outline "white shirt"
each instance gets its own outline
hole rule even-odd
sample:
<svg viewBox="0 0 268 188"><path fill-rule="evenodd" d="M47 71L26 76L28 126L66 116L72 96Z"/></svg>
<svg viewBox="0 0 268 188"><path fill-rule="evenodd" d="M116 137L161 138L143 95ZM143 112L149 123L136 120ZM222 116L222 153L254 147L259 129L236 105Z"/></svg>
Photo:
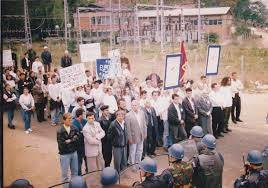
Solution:
<svg viewBox="0 0 268 188"><path fill-rule="evenodd" d="M55 83L57 84L49 84L48 87L49 96L55 101L57 101L57 98L61 99L61 87L60 83Z"/></svg>
<svg viewBox="0 0 268 188"><path fill-rule="evenodd" d="M160 109L162 108L160 102L159 98L155 99L157 100L153 100L153 99L150 101L151 105L155 110L156 111L156 115L159 116Z"/></svg>
<svg viewBox="0 0 268 188"><path fill-rule="evenodd" d="M34 100L31 94L30 93L27 95L24 94L20 95L19 102L19 103L24 110L28 110L33 107L34 107Z"/></svg>
<svg viewBox="0 0 268 188"><path fill-rule="evenodd" d="M240 94L240 93L243 89L244 87L240 80L238 80L238 79L234 81L232 78L231 85L232 90L233 94L233 98L237 92L238 93Z"/></svg>
<svg viewBox="0 0 268 188"><path fill-rule="evenodd" d="M124 122L124 120L121 124L119 121L117 121L123 130L125 129Z"/></svg>
<svg viewBox="0 0 268 188"><path fill-rule="evenodd" d="M224 101L223 107L231 107L232 105L232 91L231 86L223 86L225 87L221 87L220 92L222 93Z"/></svg>
<svg viewBox="0 0 268 188"><path fill-rule="evenodd" d="M189 101L194 112L195 113L196 113L195 110L195 106L192 98L188 98L187 96L187 98Z"/></svg>
<svg viewBox="0 0 268 188"><path fill-rule="evenodd" d="M62 98L63 105L68 106L70 106L74 99L74 95L72 95L73 91L70 89L62 88L61 94L61 98Z"/></svg>
<svg viewBox="0 0 268 188"><path fill-rule="evenodd" d="M83 105L82 107L78 105L74 107L72 111L72 117L75 118L76 118L76 111L80 108L82 108L84 111L85 113L87 111L85 106Z"/></svg>
<svg viewBox="0 0 268 188"><path fill-rule="evenodd" d="M177 111L179 121L180 119L181 121L181 112L178 104L173 103Z"/></svg>
<svg viewBox="0 0 268 188"><path fill-rule="evenodd" d="M42 67L42 71L44 72L44 68L43 64L39 61L34 61L32 65L32 71L36 73L38 73L38 67L42 66L40 67Z"/></svg>
<svg viewBox="0 0 268 188"><path fill-rule="evenodd" d="M212 103L212 106L215 107L223 107L224 105L224 98L221 92L220 91L214 92L216 91L212 91L209 93L209 97Z"/></svg>
<svg viewBox="0 0 268 188"><path fill-rule="evenodd" d="M131 109L131 96L127 95L128 96L123 96L124 100L125 98L126 104L126 108L129 112Z"/></svg>
<svg viewBox="0 0 268 188"><path fill-rule="evenodd" d="M94 88L91 90L92 94L92 95L94 99L95 104L97 107L101 104L104 93L102 88L100 87L97 89Z"/></svg>
<svg viewBox="0 0 268 188"><path fill-rule="evenodd" d="M112 114L114 114L118 109L117 103L115 97L112 95L105 94L103 98L103 103L104 105L108 105L109 107L109 112Z"/></svg>
<svg viewBox="0 0 268 188"><path fill-rule="evenodd" d="M168 96L161 96L159 99L159 106L162 108L159 108L159 112L160 118L164 121L166 121L168 118L168 108L170 104L170 97Z"/></svg>

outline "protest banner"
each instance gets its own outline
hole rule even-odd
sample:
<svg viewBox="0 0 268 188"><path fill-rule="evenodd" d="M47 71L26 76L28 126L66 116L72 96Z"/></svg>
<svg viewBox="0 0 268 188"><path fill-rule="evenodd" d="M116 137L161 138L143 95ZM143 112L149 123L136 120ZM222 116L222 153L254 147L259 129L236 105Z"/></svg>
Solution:
<svg viewBox="0 0 268 188"><path fill-rule="evenodd" d="M87 84L85 71L84 64L82 63L78 64L77 64L64 68L60 69L59 71L61 82L61 84L62 88L71 89L76 88L74 87L82 86L86 84Z"/></svg>
<svg viewBox="0 0 268 188"><path fill-rule="evenodd" d="M8 50L3 50L3 67L8 67L13 66L13 64L11 50L10 49Z"/></svg>
<svg viewBox="0 0 268 188"><path fill-rule="evenodd" d="M103 80L107 78L110 72L110 64L111 60L107 58L105 59L96 59L96 70L98 79L99 79Z"/></svg>
<svg viewBox="0 0 268 188"><path fill-rule="evenodd" d="M210 45L208 46L207 55L207 62L206 71L206 75L216 75L218 74L218 70L220 59L221 46L219 45Z"/></svg>
<svg viewBox="0 0 268 188"><path fill-rule="evenodd" d="M165 90L174 88L179 87L179 81L181 78L181 73L180 75L181 69L181 65L182 59L181 54L173 54L171 55L167 55L166 58L165 72L164 83L164 88Z"/></svg>
<svg viewBox="0 0 268 188"><path fill-rule="evenodd" d="M120 55L120 51L119 49L115 49L115 50L108 51L108 59L109 57L111 61L110 62L110 70L108 74L108 77L113 78L117 76L120 76L121 70L121 64Z"/></svg>
<svg viewBox="0 0 268 188"><path fill-rule="evenodd" d="M79 45L80 53L81 62L84 63L92 62L96 60L97 59L101 58L101 54L100 43L91 43L87 44L81 44Z"/></svg>

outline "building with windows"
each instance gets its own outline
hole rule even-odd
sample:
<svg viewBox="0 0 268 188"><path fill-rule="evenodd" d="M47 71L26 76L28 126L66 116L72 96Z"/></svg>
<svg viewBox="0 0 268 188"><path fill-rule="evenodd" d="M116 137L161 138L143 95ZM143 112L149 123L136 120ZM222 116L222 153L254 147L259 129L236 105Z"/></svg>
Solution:
<svg viewBox="0 0 268 188"><path fill-rule="evenodd" d="M139 36L150 39L152 41L157 40L157 15L159 15L159 28L161 25L161 11L157 12L156 10L138 10L137 13L138 21L139 25L135 24L135 13L132 9L111 12L101 6L98 10L95 9L83 11L79 13L80 27L84 34L83 38L100 39L104 39L110 37L110 31L112 30L114 36L118 36L121 38L131 38L138 29ZM179 41L183 38L187 41L197 41L198 19L199 9L195 8L177 8L170 10L163 10L164 26L164 37L166 42L170 42L173 40ZM201 38L205 39L206 34L211 33L216 33L219 37L220 40L231 39L231 29L233 22L233 17L230 10L230 7L214 7L210 8L200 8L201 24ZM76 19L78 14L74 14L75 26L76 28L78 19Z"/></svg>

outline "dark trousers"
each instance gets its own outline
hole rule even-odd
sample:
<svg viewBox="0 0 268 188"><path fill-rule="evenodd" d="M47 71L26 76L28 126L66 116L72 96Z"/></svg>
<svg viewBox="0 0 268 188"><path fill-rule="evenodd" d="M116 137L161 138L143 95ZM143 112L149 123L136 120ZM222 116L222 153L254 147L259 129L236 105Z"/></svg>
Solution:
<svg viewBox="0 0 268 188"><path fill-rule="evenodd" d="M228 129L228 124L230 117L231 111L231 107L226 107L226 109L225 107L223 111L224 113L224 128L225 130Z"/></svg>
<svg viewBox="0 0 268 188"><path fill-rule="evenodd" d="M155 153L156 146L157 142L156 137L156 131L154 127L151 127L147 129L147 138L144 142L144 154L148 153L146 154L151 155Z"/></svg>
<svg viewBox="0 0 268 188"><path fill-rule="evenodd" d="M188 138L191 134L190 133L190 132L192 128L193 127L197 125L197 121L195 124L195 122L191 122L187 121L185 123L185 128L187 135Z"/></svg>
<svg viewBox="0 0 268 188"><path fill-rule="evenodd" d="M111 163L112 157L112 147L111 143L102 143L102 148L103 158L105 163L105 167L109 167Z"/></svg>
<svg viewBox="0 0 268 188"><path fill-rule="evenodd" d="M184 140L187 139L187 134L185 130L185 126L180 124L181 125L175 126L169 126L169 136L171 140L172 144L178 143L180 140Z"/></svg>
<svg viewBox="0 0 268 188"><path fill-rule="evenodd" d="M36 113L38 122L42 122L44 119L44 110L45 106L44 103L35 103Z"/></svg>
<svg viewBox="0 0 268 188"><path fill-rule="evenodd" d="M86 173L88 173L87 159L85 155L84 154L84 153L77 152L79 153L77 153L78 155L78 175L81 176L82 174L82 167L83 159L85 164L86 169Z"/></svg>
<svg viewBox="0 0 268 188"><path fill-rule="evenodd" d="M116 169L119 174L120 172L120 171L124 170L127 166L126 148L127 147L113 147L114 164L114 168Z"/></svg>
<svg viewBox="0 0 268 188"><path fill-rule="evenodd" d="M212 127L214 136L216 136L222 132L223 131L224 123L224 114L222 109L220 108L222 107L213 107L212 114Z"/></svg>
<svg viewBox="0 0 268 188"><path fill-rule="evenodd" d="M50 72L51 68L51 64L49 63L50 64L46 64L44 65L45 73Z"/></svg>
<svg viewBox="0 0 268 188"><path fill-rule="evenodd" d="M158 124L158 134L159 134L157 142L158 144L156 145L161 146L163 145L163 139L162 141L164 131L164 127L163 120L160 119L160 116L157 116Z"/></svg>
<svg viewBox="0 0 268 188"><path fill-rule="evenodd" d="M241 100L239 94L240 93L236 93L234 98L232 98L232 106L231 110L232 118L233 121L239 120L241 109ZM236 115L235 113L236 111Z"/></svg>

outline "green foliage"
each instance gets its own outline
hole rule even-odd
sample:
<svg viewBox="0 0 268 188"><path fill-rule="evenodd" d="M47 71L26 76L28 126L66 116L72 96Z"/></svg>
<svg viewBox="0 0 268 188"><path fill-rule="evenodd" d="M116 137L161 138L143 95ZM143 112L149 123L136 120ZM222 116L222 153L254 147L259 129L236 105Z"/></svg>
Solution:
<svg viewBox="0 0 268 188"><path fill-rule="evenodd" d="M242 20L246 22L250 22L253 24L265 24L265 5L260 1L241 0L237 0L236 6L235 6L234 10L234 14L237 20Z"/></svg>
<svg viewBox="0 0 268 188"><path fill-rule="evenodd" d="M219 41L219 35L216 33L211 32L211 33L206 34L205 37L205 41L208 43L218 43Z"/></svg>
<svg viewBox="0 0 268 188"><path fill-rule="evenodd" d="M75 40L71 40L69 41L68 42L68 51L72 53L76 53L77 51L77 47L76 49L77 45L77 44Z"/></svg>
<svg viewBox="0 0 268 188"><path fill-rule="evenodd" d="M242 25L238 25L236 28L235 35L238 36L245 35L250 33L250 30L246 24L240 24Z"/></svg>
<svg viewBox="0 0 268 188"><path fill-rule="evenodd" d="M268 56L268 52L267 49L261 48L252 48L251 53L251 55L258 57L267 57Z"/></svg>

